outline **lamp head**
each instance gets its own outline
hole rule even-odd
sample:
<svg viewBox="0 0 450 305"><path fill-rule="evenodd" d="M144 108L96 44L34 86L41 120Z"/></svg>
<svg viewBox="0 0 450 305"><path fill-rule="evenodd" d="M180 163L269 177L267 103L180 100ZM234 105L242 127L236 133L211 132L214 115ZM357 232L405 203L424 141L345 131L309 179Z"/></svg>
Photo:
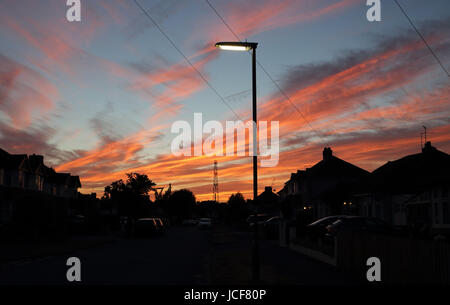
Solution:
<svg viewBox="0 0 450 305"><path fill-rule="evenodd" d="M215 44L216 47L222 49L222 50L241 51L247 51L252 49L256 49L258 43L250 42L219 42Z"/></svg>

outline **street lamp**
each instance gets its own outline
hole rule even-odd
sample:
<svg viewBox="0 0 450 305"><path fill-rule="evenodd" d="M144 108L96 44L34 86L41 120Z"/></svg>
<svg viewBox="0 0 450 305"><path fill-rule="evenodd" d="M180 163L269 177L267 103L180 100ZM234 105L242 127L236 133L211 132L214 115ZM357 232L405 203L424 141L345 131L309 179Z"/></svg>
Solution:
<svg viewBox="0 0 450 305"><path fill-rule="evenodd" d="M255 206L254 217L254 239L253 244L252 267L252 274L253 280L258 281L260 277L260 266L259 249L258 230L257 207L256 202L258 194L257 193L257 110L256 87L256 50L258 43L252 42L219 42L214 45L222 50L241 51L247 51L252 50L252 92L253 132L253 201Z"/></svg>

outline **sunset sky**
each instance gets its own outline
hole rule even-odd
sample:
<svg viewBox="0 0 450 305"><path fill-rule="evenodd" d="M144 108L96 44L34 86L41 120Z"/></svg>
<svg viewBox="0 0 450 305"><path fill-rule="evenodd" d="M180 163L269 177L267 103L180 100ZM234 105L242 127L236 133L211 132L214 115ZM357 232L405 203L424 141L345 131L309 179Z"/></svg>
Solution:
<svg viewBox="0 0 450 305"><path fill-rule="evenodd" d="M81 22L67 22L66 17L66 0L39 0L21 1L5 0L0 3L0 147L11 153L43 154L46 164L60 171L80 176L83 193L96 192L101 197L105 185L122 178L129 172L145 173L160 186L172 183L173 189L190 188L199 200L212 199L213 161L218 160L220 200L225 201L231 193L241 191L247 199L252 197L252 165L250 157L174 157L171 151L171 142L175 136L170 129L173 122L181 119L192 123L195 112L202 112L204 121L251 120L251 57L243 52L225 52L214 48L214 42L237 40L205 0L139 0L141 4L182 52L195 66L232 109L223 102L143 13L133 0L81 0ZM370 171L390 160L420 151L420 135L423 125L427 126L432 145L445 152L450 153L450 79L393 1L382 1L381 22L367 22L365 0L235 0L229 1L209 0L240 39L258 42L257 57L259 62L289 97L289 102L261 68L257 67L258 120L280 121L280 154L278 167L259 168L259 191L270 185L278 191L293 172L313 165L321 159L323 147L330 146L336 156ZM445 67L450 71L450 0L398 0Z"/></svg>

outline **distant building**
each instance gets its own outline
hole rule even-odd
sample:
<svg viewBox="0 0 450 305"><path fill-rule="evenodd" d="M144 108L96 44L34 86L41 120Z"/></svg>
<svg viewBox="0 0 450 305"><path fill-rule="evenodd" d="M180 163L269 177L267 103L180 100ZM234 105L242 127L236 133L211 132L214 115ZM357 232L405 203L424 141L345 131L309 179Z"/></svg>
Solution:
<svg viewBox="0 0 450 305"><path fill-rule="evenodd" d="M272 187L270 186L266 186L264 192L258 195L256 204L258 208L258 212L263 213L272 213L279 212L279 196L275 193L272 191Z"/></svg>

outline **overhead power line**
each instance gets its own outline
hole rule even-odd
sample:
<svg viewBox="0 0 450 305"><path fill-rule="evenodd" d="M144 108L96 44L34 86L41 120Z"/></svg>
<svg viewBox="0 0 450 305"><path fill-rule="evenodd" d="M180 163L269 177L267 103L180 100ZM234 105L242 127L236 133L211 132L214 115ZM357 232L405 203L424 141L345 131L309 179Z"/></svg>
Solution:
<svg viewBox="0 0 450 305"><path fill-rule="evenodd" d="M205 83L219 98L222 102L224 104L230 109L239 120L242 120L239 116L232 108L227 102L204 76L181 50L175 43L165 32L159 25L151 16L144 7L140 4L138 0L134 0L135 3L138 7L144 14L153 24L158 30L169 42L178 52L186 61L198 74Z"/></svg>
<svg viewBox="0 0 450 305"><path fill-rule="evenodd" d="M427 48L440 66L447 75L449 78L450 76L450 75L448 71L443 64L439 58L428 43L427 42L423 36L414 24L411 19L403 8L399 3L397 0L394 0L397 5L401 11L407 19L412 27L420 38L423 41Z"/></svg>
<svg viewBox="0 0 450 305"><path fill-rule="evenodd" d="M324 144L325 143L324 138L311 124L304 114L297 107L286 93L270 74L258 60L256 60L256 61L258 65L261 69L277 88L278 90L282 95L294 108L297 111L308 126L316 135L318 137L322 140L322 144ZM235 37L238 41L242 41L241 39L216 9L211 3L209 0L205 0L208 5L218 17L222 22Z"/></svg>

